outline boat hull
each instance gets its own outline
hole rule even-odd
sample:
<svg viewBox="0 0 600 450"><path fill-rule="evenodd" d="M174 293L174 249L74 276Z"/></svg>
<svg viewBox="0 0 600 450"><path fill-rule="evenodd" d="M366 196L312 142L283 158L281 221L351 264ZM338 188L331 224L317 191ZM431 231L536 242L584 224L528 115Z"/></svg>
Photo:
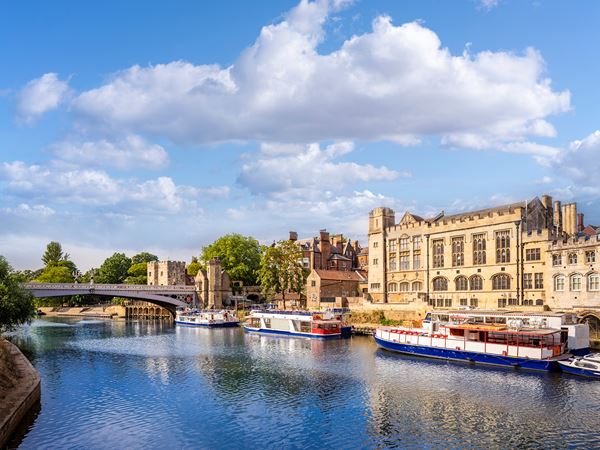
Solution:
<svg viewBox="0 0 600 450"><path fill-rule="evenodd" d="M579 376L596 379L600 379L600 371L588 369L579 368L564 364L560 364L560 370L566 373Z"/></svg>
<svg viewBox="0 0 600 450"><path fill-rule="evenodd" d="M540 371L555 371L560 369L557 360L537 360L525 358L512 357L449 349L391 342L374 336L377 345L383 349L405 354L420 356L424 357L488 365L501 366Z"/></svg>
<svg viewBox="0 0 600 450"><path fill-rule="evenodd" d="M182 321L179 321L175 320L175 324L195 327L216 328L222 328L237 327L239 324L239 322L229 322L209 324L207 323L194 323Z"/></svg>
<svg viewBox="0 0 600 450"><path fill-rule="evenodd" d="M244 330L247 332L263 334L276 335L280 335L294 337L299 337L319 339L339 339L343 336L341 333L324 335L320 334L306 333L299 333L287 331L279 330L268 329L258 328L253 328L244 326Z"/></svg>

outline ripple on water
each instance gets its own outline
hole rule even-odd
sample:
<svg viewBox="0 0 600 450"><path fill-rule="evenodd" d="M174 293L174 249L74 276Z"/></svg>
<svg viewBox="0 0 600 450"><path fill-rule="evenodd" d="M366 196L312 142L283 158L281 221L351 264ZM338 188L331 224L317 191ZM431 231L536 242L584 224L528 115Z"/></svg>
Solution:
<svg viewBox="0 0 600 450"><path fill-rule="evenodd" d="M599 447L600 384L563 376L484 368L406 357L377 350L369 337L329 342L246 334L240 329L212 330L131 323L112 323L73 327L65 333L42 327L17 339L33 353L33 359L43 378L42 412L22 444L23 448L426 448Z"/></svg>

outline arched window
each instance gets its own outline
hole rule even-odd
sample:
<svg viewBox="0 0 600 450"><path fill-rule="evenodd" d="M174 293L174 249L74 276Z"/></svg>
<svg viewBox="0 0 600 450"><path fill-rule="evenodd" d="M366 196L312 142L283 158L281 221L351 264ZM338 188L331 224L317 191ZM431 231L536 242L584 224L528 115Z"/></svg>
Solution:
<svg viewBox="0 0 600 450"><path fill-rule="evenodd" d="M568 262L570 265L577 264L577 254L575 253L570 253L568 256Z"/></svg>
<svg viewBox="0 0 600 450"><path fill-rule="evenodd" d="M405 292L409 291L409 283L407 282L403 282L399 284L399 287L401 292Z"/></svg>
<svg viewBox="0 0 600 450"><path fill-rule="evenodd" d="M455 280L455 290L458 291L464 291L468 290L468 281L466 277L464 276L457 276Z"/></svg>
<svg viewBox="0 0 600 450"><path fill-rule="evenodd" d="M418 281L416 281L412 283L412 291L417 292L421 291L422 289L422 283Z"/></svg>
<svg viewBox="0 0 600 450"><path fill-rule="evenodd" d="M483 281L482 277L478 275L475 275L470 278L470 290L482 290L483 288Z"/></svg>
<svg viewBox="0 0 600 450"><path fill-rule="evenodd" d="M433 291L447 291L448 289L448 281L446 278L442 277L438 277L433 279L432 284L433 282Z"/></svg>
<svg viewBox="0 0 600 450"><path fill-rule="evenodd" d="M592 273L588 275L588 290L591 291L596 291L600 290L600 275L597 273Z"/></svg>
<svg viewBox="0 0 600 450"><path fill-rule="evenodd" d="M397 283L393 282L388 284L388 291L391 292L396 292L397 290Z"/></svg>
<svg viewBox="0 0 600 450"><path fill-rule="evenodd" d="M570 290L573 291L581 291L582 280L582 276L579 274L574 274L570 276Z"/></svg>
<svg viewBox="0 0 600 450"><path fill-rule="evenodd" d="M497 274L499 275L495 275L492 279L492 288L495 290L509 290L510 288L510 276L507 274Z"/></svg>
<svg viewBox="0 0 600 450"><path fill-rule="evenodd" d="M538 306L542 306L544 304L543 299L537 299L536 301L536 305Z"/></svg>
<svg viewBox="0 0 600 450"><path fill-rule="evenodd" d="M557 291L564 291L565 283L565 277L562 275L557 275L554 279L554 290Z"/></svg>

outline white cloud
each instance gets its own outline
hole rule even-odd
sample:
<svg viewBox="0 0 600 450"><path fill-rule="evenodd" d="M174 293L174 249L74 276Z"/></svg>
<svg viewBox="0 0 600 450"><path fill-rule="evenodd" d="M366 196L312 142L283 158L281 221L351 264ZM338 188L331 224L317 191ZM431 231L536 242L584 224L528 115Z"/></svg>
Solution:
<svg viewBox="0 0 600 450"><path fill-rule="evenodd" d="M198 199L225 198L229 192L229 187L218 187L200 188L175 184L172 178L164 176L145 181L113 178L104 171L66 167L56 162L45 165L28 165L20 161L0 164L0 181L5 183L4 191L9 194L37 201L46 201L64 204L73 204L89 208L104 207L114 207L113 212L131 212L152 214L156 213L167 214L199 211Z"/></svg>
<svg viewBox="0 0 600 450"><path fill-rule="evenodd" d="M284 193L301 189L308 189L320 191L329 190L340 190L358 182L381 181L391 181L401 176L408 176L408 173L401 173L382 166L376 167L369 164L362 165L352 162L333 162L336 158L349 153L354 149L353 144L349 142L339 142L328 146L323 149L316 143L310 144L302 148L283 146L281 151L277 151L277 146L273 144L265 145L257 158L253 156L251 161L243 164L238 180L241 185L248 188L253 194L268 193Z"/></svg>
<svg viewBox="0 0 600 450"><path fill-rule="evenodd" d="M556 133L547 117L570 109L570 93L553 91L549 78L544 78L544 61L536 50L528 49L522 54L486 51L475 54L452 55L433 31L416 22L395 26L387 15L376 18L371 31L348 39L336 51L321 55L316 49L324 37L323 26L332 5L326 1L303 2L287 13L283 22L263 27L255 43L241 54L232 66L200 65L179 61L147 67L134 66L116 74L103 86L82 93L73 101L73 109L97 125L134 133L150 133L166 136L178 142L194 143L245 140L306 143L327 140L389 140L412 146L426 135L443 136L447 142L471 148L511 149L509 144L514 141L526 152L528 137L550 136Z"/></svg>
<svg viewBox="0 0 600 450"><path fill-rule="evenodd" d="M44 205L36 204L38 205L31 205L24 203L20 203L17 207L13 208L2 208L3 212L17 216L28 218L45 218L53 216L55 214L55 210Z"/></svg>
<svg viewBox="0 0 600 450"><path fill-rule="evenodd" d="M500 1L501 0L479 0L480 7L488 11L499 5Z"/></svg>
<svg viewBox="0 0 600 450"><path fill-rule="evenodd" d="M149 143L139 136L130 134L121 139L113 140L102 139L95 141L80 141L66 140L50 146L52 153L62 160L84 166L111 167L123 170L137 168L157 169L166 167L169 163L168 154L162 146Z"/></svg>
<svg viewBox="0 0 600 450"><path fill-rule="evenodd" d="M600 178L597 177L600 172L600 130L597 130L581 140L575 140L569 144L568 148L561 150L554 158L550 160L550 165L561 175L569 178L583 188L592 188L600 191Z"/></svg>
<svg viewBox="0 0 600 450"><path fill-rule="evenodd" d="M67 81L61 81L56 73L47 73L42 76L27 83L18 94L17 109L18 119L25 123L31 124L46 112L57 108L66 98L69 93L69 86Z"/></svg>

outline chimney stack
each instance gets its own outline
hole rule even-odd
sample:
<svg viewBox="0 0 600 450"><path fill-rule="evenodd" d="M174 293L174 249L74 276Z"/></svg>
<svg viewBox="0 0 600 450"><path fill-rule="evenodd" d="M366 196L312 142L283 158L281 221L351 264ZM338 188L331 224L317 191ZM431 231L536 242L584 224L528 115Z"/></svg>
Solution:
<svg viewBox="0 0 600 450"><path fill-rule="evenodd" d="M329 242L329 233L325 230L327 229L324 229L320 230L320 241L323 242Z"/></svg>
<svg viewBox="0 0 600 450"><path fill-rule="evenodd" d="M546 209L551 209L552 207L552 197L546 194L542 196L541 201L543 205Z"/></svg>
<svg viewBox="0 0 600 450"><path fill-rule="evenodd" d="M561 206L561 202L559 201L555 201L554 204L554 225L558 231L559 232L559 234L562 229L562 220L561 213L562 211Z"/></svg>
<svg viewBox="0 0 600 450"><path fill-rule="evenodd" d="M577 232L582 232L584 228L584 214L582 213L578 213L580 214L577 214L578 223L577 224Z"/></svg>
<svg viewBox="0 0 600 450"><path fill-rule="evenodd" d="M298 237L298 236L297 232L294 231L290 231L289 234L289 240L293 242L297 241Z"/></svg>

